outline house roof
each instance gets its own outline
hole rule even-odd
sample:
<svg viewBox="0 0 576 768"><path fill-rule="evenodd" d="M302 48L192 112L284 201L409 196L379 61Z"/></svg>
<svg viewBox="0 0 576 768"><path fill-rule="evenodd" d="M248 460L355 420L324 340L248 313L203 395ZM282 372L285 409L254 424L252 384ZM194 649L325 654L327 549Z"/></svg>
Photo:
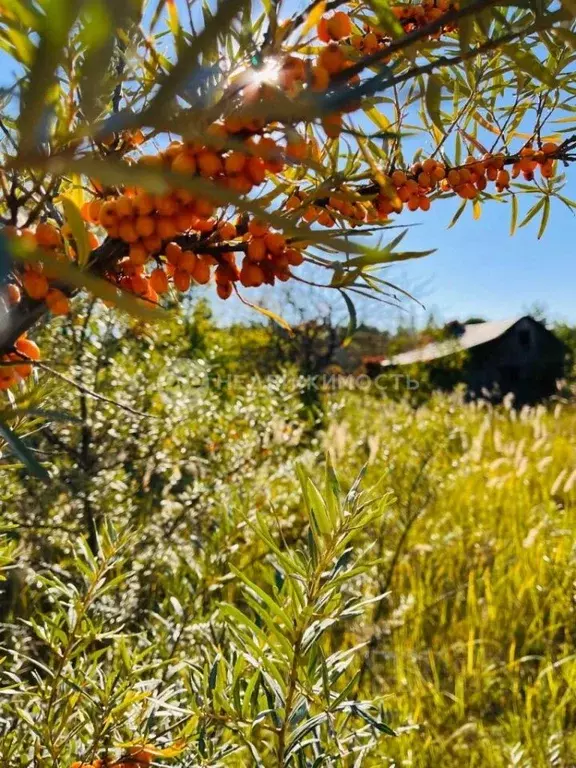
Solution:
<svg viewBox="0 0 576 768"><path fill-rule="evenodd" d="M426 362L447 356L468 349L479 346L500 337L516 324L523 317L517 317L502 321L467 324L463 326L463 333L452 339L427 345L395 356L389 359L385 359L380 363L383 367Z"/></svg>

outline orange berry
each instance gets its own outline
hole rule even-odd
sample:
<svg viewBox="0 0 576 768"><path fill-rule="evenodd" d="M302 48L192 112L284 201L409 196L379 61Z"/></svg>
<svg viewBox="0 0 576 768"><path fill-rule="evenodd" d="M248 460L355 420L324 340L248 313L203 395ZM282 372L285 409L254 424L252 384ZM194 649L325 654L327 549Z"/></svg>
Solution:
<svg viewBox="0 0 576 768"><path fill-rule="evenodd" d="M409 198L412 196L410 191L406 185L399 187L397 191L398 197L402 202L408 202Z"/></svg>
<svg viewBox="0 0 576 768"><path fill-rule="evenodd" d="M282 234L270 232L266 235L264 240L267 250L275 256L280 255L285 250L286 246L286 239Z"/></svg>
<svg viewBox="0 0 576 768"><path fill-rule="evenodd" d="M377 36L373 32L369 32L362 38L362 49L364 53L369 54L375 52L379 47L379 42Z"/></svg>
<svg viewBox="0 0 576 768"><path fill-rule="evenodd" d="M510 177L508 171L504 170L500 170L497 175L496 182L500 187L505 188L509 187Z"/></svg>
<svg viewBox="0 0 576 768"><path fill-rule="evenodd" d="M91 202L87 201L82 204L81 209L81 213L83 220L88 222L92 222L92 220L90 214L90 208Z"/></svg>
<svg viewBox="0 0 576 768"><path fill-rule="evenodd" d="M453 169L448 172L447 179L450 185L454 187L458 186L461 182L461 177L459 171Z"/></svg>
<svg viewBox="0 0 576 768"><path fill-rule="evenodd" d="M302 217L307 223L311 223L316 222L322 212L322 209L316 206L310 206L304 210Z"/></svg>
<svg viewBox="0 0 576 768"><path fill-rule="evenodd" d="M343 118L340 113L333 113L327 115L322 118L322 126L326 134L330 138L338 138L342 132Z"/></svg>
<svg viewBox="0 0 576 768"><path fill-rule="evenodd" d="M197 168L197 163L194 154L183 152L175 156L172 162L171 168L172 172L189 175L195 175Z"/></svg>
<svg viewBox="0 0 576 768"><path fill-rule="evenodd" d="M156 234L149 237L143 238L142 243L148 252L152 254L160 251L162 247L162 241L160 237Z"/></svg>
<svg viewBox="0 0 576 768"><path fill-rule="evenodd" d="M289 248L285 250L285 255L288 261L289 265L296 267L301 265L305 259L302 254L297 248Z"/></svg>
<svg viewBox="0 0 576 768"><path fill-rule="evenodd" d="M195 228L197 217L192 209L186 209L181 211L174 217L176 226L179 232L183 233Z"/></svg>
<svg viewBox="0 0 576 768"><path fill-rule="evenodd" d="M217 219L213 218L198 218L194 228L201 233L208 233L212 232L215 228L217 224Z"/></svg>
<svg viewBox="0 0 576 768"><path fill-rule="evenodd" d="M408 209L413 212L419 209L419 198L416 196L411 196L407 202Z"/></svg>
<svg viewBox="0 0 576 768"><path fill-rule="evenodd" d="M541 174L543 178L553 178L555 171L554 162L549 160L542 164L540 170L541 170Z"/></svg>
<svg viewBox="0 0 576 768"><path fill-rule="evenodd" d="M247 250L247 254L249 259L254 262L259 262L264 260L266 256L267 250L266 244L264 238L253 238L248 244Z"/></svg>
<svg viewBox="0 0 576 768"><path fill-rule="evenodd" d="M218 231L219 235L222 240L231 240L237 237L237 230L235 225L231 222L223 222L218 226Z"/></svg>
<svg viewBox="0 0 576 768"><path fill-rule="evenodd" d="M498 175L498 171L496 167L491 165L487 168L486 173L487 179L491 181L496 181Z"/></svg>
<svg viewBox="0 0 576 768"><path fill-rule="evenodd" d="M174 286L181 292L186 292L189 290L191 283L191 276L189 272L180 269L176 269L173 278Z"/></svg>
<svg viewBox="0 0 576 768"><path fill-rule="evenodd" d="M396 170L391 174L391 179L394 185L398 187L403 185L407 182L407 177L405 172L400 170Z"/></svg>
<svg viewBox="0 0 576 768"><path fill-rule="evenodd" d="M181 255L178 261L178 269L185 271L191 274L194 272L197 262L197 257L195 253L188 250L184 250Z"/></svg>
<svg viewBox="0 0 576 768"><path fill-rule="evenodd" d="M254 157L250 157L247 163L246 171L248 176L255 185L259 185L264 182L266 175L266 165L264 160L260 157Z"/></svg>
<svg viewBox="0 0 576 768"><path fill-rule="evenodd" d="M6 293L9 304L13 305L18 304L21 299L21 293L20 289L16 284L11 283L6 286Z"/></svg>
<svg viewBox="0 0 576 768"><path fill-rule="evenodd" d="M436 181L441 181L446 175L446 170L443 165L437 165L432 172L432 178Z"/></svg>
<svg viewBox="0 0 576 768"><path fill-rule="evenodd" d="M198 169L201 175L208 178L216 176L222 172L224 168L220 156L213 151L205 149L201 151L197 156Z"/></svg>
<svg viewBox="0 0 576 768"><path fill-rule="evenodd" d="M264 283L265 275L261 267L256 264L252 264L249 260L244 260L242 268L240 272L240 282L246 287L258 287Z"/></svg>
<svg viewBox="0 0 576 768"><path fill-rule="evenodd" d="M15 348L17 352L34 361L38 361L41 359L40 350L34 341L22 336L15 342Z"/></svg>
<svg viewBox="0 0 576 768"><path fill-rule="evenodd" d="M503 168L504 166L505 159L505 155L502 153L496 153L492 158L491 163L499 170Z"/></svg>
<svg viewBox="0 0 576 768"><path fill-rule="evenodd" d="M479 191L483 191L486 187L487 185L487 181L486 177L482 175L477 178L476 182L476 186Z"/></svg>
<svg viewBox="0 0 576 768"><path fill-rule="evenodd" d="M238 151L234 151L227 156L224 161L225 172L229 175L235 175L242 172L247 162L247 156L243 153Z"/></svg>
<svg viewBox="0 0 576 768"><path fill-rule="evenodd" d="M265 162L266 169L272 173L280 173L284 168L284 161L282 152L282 148L278 146L275 140L269 137L262 137L256 149L257 156L263 158Z"/></svg>
<svg viewBox="0 0 576 768"><path fill-rule="evenodd" d="M154 211L154 200L151 195L145 192L140 192L132 200L133 211L138 216L148 216Z"/></svg>
<svg viewBox="0 0 576 768"><path fill-rule="evenodd" d="M176 225L176 221L174 217L159 217L156 222L156 231L158 236L163 240L174 238L178 233L178 229Z"/></svg>
<svg viewBox="0 0 576 768"><path fill-rule="evenodd" d="M135 266L139 266L143 265L148 261L149 255L147 250L142 243L138 242L131 245L129 251L129 259L131 263Z"/></svg>
<svg viewBox="0 0 576 768"><path fill-rule="evenodd" d="M317 220L318 224L325 227L333 227L335 224L335 220L326 210L322 210Z"/></svg>
<svg viewBox="0 0 576 768"><path fill-rule="evenodd" d="M546 155L552 154L556 152L559 148L557 143L552 142L547 142L542 145L541 151Z"/></svg>
<svg viewBox="0 0 576 768"><path fill-rule="evenodd" d="M422 164L422 169L425 173L432 174L437 167L437 162L431 158L427 158Z"/></svg>
<svg viewBox="0 0 576 768"><path fill-rule="evenodd" d="M176 243L172 242L167 244L164 251L166 256L167 261L171 264L177 267L183 252L181 246Z"/></svg>
<svg viewBox="0 0 576 768"><path fill-rule="evenodd" d="M118 231L119 237L127 243L136 243L139 239L139 234L136 229L134 223L130 220L122 220L118 226Z"/></svg>
<svg viewBox="0 0 576 768"><path fill-rule="evenodd" d="M255 237L265 237L269 230L269 225L257 219L251 219L248 225L248 229L249 233Z"/></svg>
<svg viewBox="0 0 576 768"><path fill-rule="evenodd" d="M286 151L286 156L293 161L305 159L308 149L306 142L303 140L291 140L287 142Z"/></svg>
<svg viewBox="0 0 576 768"><path fill-rule="evenodd" d="M44 275L32 271L28 271L23 276L22 280L25 291L33 300L43 300L48 293L49 287L48 281Z"/></svg>
<svg viewBox="0 0 576 768"><path fill-rule="evenodd" d="M348 14L338 10L327 22L327 30L332 39L339 40L350 36L352 29L352 23Z"/></svg>
<svg viewBox="0 0 576 768"><path fill-rule="evenodd" d="M355 49L359 51L362 50L363 44L363 35L357 34L353 34L350 39L350 43Z"/></svg>
<svg viewBox="0 0 576 768"><path fill-rule="evenodd" d="M58 229L53 225L49 223L39 223L36 228L35 237L39 246L51 248L58 247L61 243L61 235Z"/></svg>
<svg viewBox="0 0 576 768"><path fill-rule="evenodd" d="M425 212L429 210L431 206L430 198L423 196L422 195L419 199L419 209Z"/></svg>
<svg viewBox="0 0 576 768"><path fill-rule="evenodd" d="M324 91L328 88L330 81L330 74L324 67L317 65L311 68L311 89L315 91Z"/></svg>
<svg viewBox="0 0 576 768"><path fill-rule="evenodd" d="M69 313L70 309L70 303L68 298L61 290L54 288L49 290L46 299L46 303L51 313L55 315L65 315Z"/></svg>
<svg viewBox="0 0 576 768"><path fill-rule="evenodd" d="M217 294L220 298L224 300L228 299L232 295L233 287L231 282L227 282L225 283L221 283L216 286Z"/></svg>
<svg viewBox="0 0 576 768"><path fill-rule="evenodd" d="M328 20L326 17L322 17L319 22L317 28L317 33L318 37L322 42L326 43L330 42L331 38L328 27Z"/></svg>
<svg viewBox="0 0 576 768"><path fill-rule="evenodd" d="M88 208L88 214L89 218L88 220L92 223L98 223L100 211L102 204L102 200L94 200L89 203Z"/></svg>
<svg viewBox="0 0 576 768"><path fill-rule="evenodd" d="M207 284L210 280L211 275L210 268L210 262L206 258L202 257L198 259L194 272L193 277L196 282L200 284Z"/></svg>
<svg viewBox="0 0 576 768"><path fill-rule="evenodd" d="M418 175L418 183L421 187L425 188L429 188L432 184L431 175L424 171Z"/></svg>
<svg viewBox="0 0 576 768"><path fill-rule="evenodd" d="M99 213L99 222L101 226L107 229L117 224L118 217L117 217L115 201L106 201L101 205Z"/></svg>
<svg viewBox="0 0 576 768"><path fill-rule="evenodd" d="M168 289L168 278L166 272L161 268L156 268L151 272L150 277L150 287L159 294L167 293Z"/></svg>
<svg viewBox="0 0 576 768"><path fill-rule="evenodd" d="M145 296L148 292L149 288L149 284L147 278L140 274L136 274L131 277L131 285L132 291L136 294L141 296Z"/></svg>
<svg viewBox="0 0 576 768"><path fill-rule="evenodd" d="M133 204L132 199L125 195L122 195L116 200L116 204L115 208L116 214L119 218L124 218L133 216Z"/></svg>
<svg viewBox="0 0 576 768"><path fill-rule="evenodd" d="M157 195L154 199L155 208L158 215L168 217L175 215L179 209L179 202L170 194L166 195Z"/></svg>
<svg viewBox="0 0 576 768"><path fill-rule="evenodd" d="M299 208L301 204L301 201L299 197L295 195L291 195L287 200L284 206L285 210L293 210Z"/></svg>
<svg viewBox="0 0 576 768"><path fill-rule="evenodd" d="M194 211L196 215L202 218L210 217L214 213L215 207L213 203L205 199L200 199L195 202Z"/></svg>
<svg viewBox="0 0 576 768"><path fill-rule="evenodd" d="M330 43L327 47L322 50L319 56L318 62L330 75L335 74L342 70L344 68L346 59L343 50L335 43Z"/></svg>
<svg viewBox="0 0 576 768"><path fill-rule="evenodd" d="M153 217L149 216L140 216L135 219L134 227L136 231L140 237L148 237L154 234L155 230L155 221Z"/></svg>

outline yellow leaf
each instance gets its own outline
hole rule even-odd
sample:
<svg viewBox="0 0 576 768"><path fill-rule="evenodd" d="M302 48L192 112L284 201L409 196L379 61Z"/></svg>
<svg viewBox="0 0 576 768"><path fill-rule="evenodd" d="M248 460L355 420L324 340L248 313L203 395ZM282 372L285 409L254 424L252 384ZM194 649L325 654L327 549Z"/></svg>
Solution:
<svg viewBox="0 0 576 768"><path fill-rule="evenodd" d="M481 215L481 205L479 200L478 199L474 199L473 204L473 216L474 220L476 220L480 219Z"/></svg>
<svg viewBox="0 0 576 768"><path fill-rule="evenodd" d="M77 258L79 267L83 267L86 265L90 251L90 244L87 229L78 206L71 195L62 195L55 200L61 203L64 210L65 220L72 232L77 250Z"/></svg>
<svg viewBox="0 0 576 768"><path fill-rule="evenodd" d="M366 111L366 116L383 132L388 132L390 128L390 122L375 106Z"/></svg>
<svg viewBox="0 0 576 768"><path fill-rule="evenodd" d="M289 335L293 335L293 330L289 323L280 316L268 309L252 303L247 300L236 290L236 293L241 302L263 315L277 324L281 327L288 331Z"/></svg>
<svg viewBox="0 0 576 768"><path fill-rule="evenodd" d="M307 33L318 24L325 11L326 5L326 0L322 0L309 14L305 23L302 29L302 37L306 36Z"/></svg>
<svg viewBox="0 0 576 768"><path fill-rule="evenodd" d="M80 210L85 200L85 195L82 183L81 175L73 173L71 176L71 187L67 191L66 195L74 202Z"/></svg>

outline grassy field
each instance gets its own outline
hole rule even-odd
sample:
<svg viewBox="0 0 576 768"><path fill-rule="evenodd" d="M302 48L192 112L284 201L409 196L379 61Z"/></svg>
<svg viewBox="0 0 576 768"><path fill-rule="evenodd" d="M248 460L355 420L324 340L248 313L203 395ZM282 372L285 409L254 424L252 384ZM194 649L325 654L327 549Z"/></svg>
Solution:
<svg viewBox="0 0 576 768"><path fill-rule="evenodd" d="M59 767L108 755L116 761L133 744L154 743L154 763L179 766L405 766L425 768L574 766L576 762L576 547L576 410L562 403L523 411L463 404L457 397L435 396L421 409L359 393L328 394L322 414L283 379L235 384L236 389L191 387L188 379L168 371L161 342L133 358L111 333L118 365L96 370L89 385L155 415L145 424L105 403L91 404L89 462L81 466L64 451L52 452L54 483L46 489L5 466L1 481L5 586L1 596L2 698L0 705L0 755L6 768ZM331 454L343 491L330 480L322 503L304 479L310 512L303 500L297 464L322 487L325 451ZM81 428L72 424L57 431L61 443L81 444ZM364 464L363 495L341 501ZM58 393L61 407L76 411L78 393ZM90 521L98 526L98 554L89 551ZM377 512L366 514L361 499L374 498Z"/></svg>
<svg viewBox="0 0 576 768"><path fill-rule="evenodd" d="M574 440L576 416L572 407L560 406L521 411L457 405L438 396L428 407L414 411L404 406L355 400L346 403L329 429L329 441L341 463L348 464L350 456L369 461L368 481L380 480L394 491L397 500L380 531L375 545L386 562L379 575L380 587L391 591L389 600L381 604L379 620L360 629L359 634L377 638L370 660L371 684L386 694L393 724L402 732L398 739L386 742L384 753L400 765L437 766L570 766L576 762L575 547L576 447Z"/></svg>

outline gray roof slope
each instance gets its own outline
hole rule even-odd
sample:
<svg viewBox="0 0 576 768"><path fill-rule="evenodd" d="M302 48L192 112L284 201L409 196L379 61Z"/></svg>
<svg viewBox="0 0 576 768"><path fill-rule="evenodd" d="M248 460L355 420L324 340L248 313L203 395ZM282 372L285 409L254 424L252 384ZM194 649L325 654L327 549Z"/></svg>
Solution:
<svg viewBox="0 0 576 768"><path fill-rule="evenodd" d="M430 344L395 356L382 362L383 367L394 365L405 365L429 361L450 355L468 349L472 348L493 340L501 336L519 321L522 317L516 317L508 320L464 325L464 331L462 335L445 341Z"/></svg>

